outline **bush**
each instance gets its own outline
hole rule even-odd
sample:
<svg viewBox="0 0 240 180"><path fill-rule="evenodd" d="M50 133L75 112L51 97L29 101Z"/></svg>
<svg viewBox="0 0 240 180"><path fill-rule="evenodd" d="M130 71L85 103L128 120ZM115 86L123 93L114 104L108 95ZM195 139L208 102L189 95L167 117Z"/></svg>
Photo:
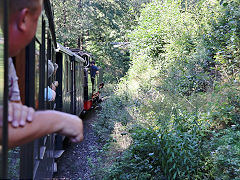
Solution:
<svg viewBox="0 0 240 180"><path fill-rule="evenodd" d="M205 0L195 4L192 8L185 8L177 1L159 1L148 4L139 17L139 25L130 33L132 63L126 77L122 78L112 98L104 104L99 123L102 127L110 129L109 133L113 133L112 126L118 122L122 124L127 132L131 134L132 144L120 154L116 161L111 161L112 167L105 171L106 179L219 179L239 179L239 121L240 117L239 64L239 27L239 0L220 1Z"/></svg>
<svg viewBox="0 0 240 180"><path fill-rule="evenodd" d="M214 175L215 179L239 179L240 177L240 136L239 125L230 128L213 133L213 136L206 146L211 150L211 159L213 164L213 168L211 173Z"/></svg>

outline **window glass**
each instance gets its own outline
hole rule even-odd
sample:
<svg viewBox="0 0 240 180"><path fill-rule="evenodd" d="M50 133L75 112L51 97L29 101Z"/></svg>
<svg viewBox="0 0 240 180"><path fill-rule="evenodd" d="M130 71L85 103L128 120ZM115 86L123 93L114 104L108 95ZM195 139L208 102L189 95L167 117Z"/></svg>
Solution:
<svg viewBox="0 0 240 180"><path fill-rule="evenodd" d="M65 55L66 59L65 58L66 66L66 85L67 93L69 90L69 84L68 79L69 69L69 65L67 55Z"/></svg>
<svg viewBox="0 0 240 180"><path fill-rule="evenodd" d="M41 39L42 35L42 16L40 16L38 20L38 23L36 35L35 48L36 48L35 51L35 108L38 109L39 107L39 89L40 73L40 59L41 49L42 37Z"/></svg>
<svg viewBox="0 0 240 180"><path fill-rule="evenodd" d="M52 53L52 62L55 63L56 63L56 53L54 51L55 49L53 43L52 45L52 49L51 47ZM53 80L57 79L56 78L56 74L57 73L53 74L52 78L53 76Z"/></svg>
<svg viewBox="0 0 240 180"><path fill-rule="evenodd" d="M3 16L3 11L1 7L3 7L3 1L0 1L0 108L4 107L3 106L3 96L4 80L4 35L2 30L3 22L2 18ZM2 178L2 144L0 144L0 178ZM2 127L2 123L3 115L4 114L0 113L0 123Z"/></svg>
<svg viewBox="0 0 240 180"><path fill-rule="evenodd" d="M4 81L4 38L2 30L2 28L0 28L0 105L4 104L3 103L3 97ZM2 25L2 22L1 23Z"/></svg>
<svg viewBox="0 0 240 180"><path fill-rule="evenodd" d="M45 99L46 103L45 105L45 109L47 109L48 105L48 89L47 87L49 86L48 77L48 60L51 60L51 55L52 57L51 52L52 54L51 47L51 38L49 34L49 32L47 33L45 33L45 37L46 39L45 44L46 42L45 47L47 47L45 62L45 83L44 87L46 88L46 91L44 96L46 97ZM46 25L49 23L45 23Z"/></svg>
<svg viewBox="0 0 240 180"><path fill-rule="evenodd" d="M64 94L67 87L66 80L66 66L65 61L66 63L65 59L66 61L65 56L66 55L62 54L62 74L63 72L62 80L63 84L62 82L62 87Z"/></svg>
<svg viewBox="0 0 240 180"><path fill-rule="evenodd" d="M35 108L38 109L39 99L39 79L40 81L39 77L40 78L39 74L40 72L39 68L40 62L40 45L37 40L36 42L35 49L36 47L35 54L35 99L36 105L35 103Z"/></svg>
<svg viewBox="0 0 240 180"><path fill-rule="evenodd" d="M47 89L48 85L48 52L45 56L45 64L44 69L45 67L44 71L45 73L44 78L45 76L44 83L44 89L45 87L44 94L44 102L45 100L44 106L45 110L47 108L48 96L48 87Z"/></svg>
<svg viewBox="0 0 240 180"><path fill-rule="evenodd" d="M39 43L43 43L41 42L42 40L42 16L40 16L38 20L38 24L37 28L36 37L38 39Z"/></svg>
<svg viewBox="0 0 240 180"><path fill-rule="evenodd" d="M68 59L69 60L68 64L69 62L68 67L68 89L69 93L72 89L71 90L72 86L71 79L72 81L71 77L72 63L70 60L70 56Z"/></svg>

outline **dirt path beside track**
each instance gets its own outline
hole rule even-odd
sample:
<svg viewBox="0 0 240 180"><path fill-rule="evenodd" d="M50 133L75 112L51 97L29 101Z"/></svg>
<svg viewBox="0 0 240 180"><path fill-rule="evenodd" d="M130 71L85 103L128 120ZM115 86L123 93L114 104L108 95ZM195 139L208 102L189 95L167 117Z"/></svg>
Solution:
<svg viewBox="0 0 240 180"><path fill-rule="evenodd" d="M81 143L77 144L70 144L66 149L62 156L57 160L58 171L53 178L62 179L90 180L97 179L91 176L93 171L92 172L91 164L96 164L99 156L97 152L97 151L101 149L101 145L98 143L98 139L94 133L92 128L92 124L96 119L97 121L97 115L95 110L92 110L86 114L84 118L84 139Z"/></svg>

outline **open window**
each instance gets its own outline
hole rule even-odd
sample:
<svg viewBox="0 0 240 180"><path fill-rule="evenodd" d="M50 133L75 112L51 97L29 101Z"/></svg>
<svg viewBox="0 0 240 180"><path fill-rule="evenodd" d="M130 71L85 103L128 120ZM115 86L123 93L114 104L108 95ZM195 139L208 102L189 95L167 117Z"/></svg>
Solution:
<svg viewBox="0 0 240 180"><path fill-rule="evenodd" d="M1 140L0 149L0 179L7 179L8 177L7 167L8 165L8 120L7 121L8 115L8 50L7 46L8 38L8 24L7 19L8 11L7 13L8 8L7 4L8 4L7 0L1 0L0 3L0 116L1 132L0 136L2 141Z"/></svg>

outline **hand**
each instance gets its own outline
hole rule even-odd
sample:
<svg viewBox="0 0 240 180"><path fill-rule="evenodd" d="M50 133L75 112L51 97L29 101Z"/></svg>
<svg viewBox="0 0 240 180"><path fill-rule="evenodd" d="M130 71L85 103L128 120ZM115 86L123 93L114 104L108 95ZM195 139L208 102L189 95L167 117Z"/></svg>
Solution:
<svg viewBox="0 0 240 180"><path fill-rule="evenodd" d="M62 134L63 135L68 136L71 141L75 143L80 142L83 140L83 124L81 119L74 115L69 114L65 114L65 117L63 117L64 119L62 121L62 127L60 131L58 133Z"/></svg>
<svg viewBox="0 0 240 180"><path fill-rule="evenodd" d="M31 122L33 119L34 109L18 103L15 103L9 102L8 109L8 122L10 122L14 128L16 128L20 126L25 126L26 122Z"/></svg>

